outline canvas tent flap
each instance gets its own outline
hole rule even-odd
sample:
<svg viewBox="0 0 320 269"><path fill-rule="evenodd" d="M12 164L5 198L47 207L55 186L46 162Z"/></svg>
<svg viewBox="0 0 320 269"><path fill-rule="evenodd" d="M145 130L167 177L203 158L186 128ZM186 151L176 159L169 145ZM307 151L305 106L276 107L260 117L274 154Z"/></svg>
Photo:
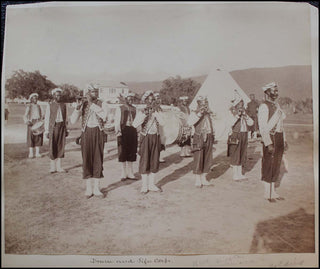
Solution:
<svg viewBox="0 0 320 269"><path fill-rule="evenodd" d="M250 99L231 76L229 72L224 70L218 69L213 69L209 74L207 78L201 87L193 100L189 106L191 110L195 110L197 106L196 100L199 95L205 96L208 98L209 106L215 115L214 119L215 137L218 141L226 141L228 137L228 133L231 127L231 117L232 117L230 112L231 102L236 96L238 93L244 101L245 107L250 100Z"/></svg>

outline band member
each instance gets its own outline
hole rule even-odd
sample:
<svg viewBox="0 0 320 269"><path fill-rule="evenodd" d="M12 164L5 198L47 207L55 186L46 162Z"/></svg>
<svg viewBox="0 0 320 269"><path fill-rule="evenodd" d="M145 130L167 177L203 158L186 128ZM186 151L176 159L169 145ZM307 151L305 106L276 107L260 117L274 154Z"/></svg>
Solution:
<svg viewBox="0 0 320 269"><path fill-rule="evenodd" d="M142 185L141 192L146 193L149 191L161 191L155 184L155 176L159 169L159 159L161 147L161 140L159 130L159 124L163 125L163 120L160 114L160 110L159 106L155 103L155 99L152 91L146 91L141 100L147 104L147 105L143 112L138 112L134 120L133 125L134 128L141 126L140 138L139 145L139 153L140 157L139 168L139 173L141 173L142 179Z"/></svg>
<svg viewBox="0 0 320 269"><path fill-rule="evenodd" d="M263 145L262 172L262 181L264 182L265 190L265 199L267 199L271 202L275 202L275 199L280 200L284 199L275 192L275 183L279 176L281 163L284 151L288 148L284 133L283 122L285 115L276 101L278 97L278 88L275 82L271 82L262 88L265 95L265 101L259 106L258 117L259 129L261 134Z"/></svg>
<svg viewBox="0 0 320 269"><path fill-rule="evenodd" d="M82 129L81 140L81 148L83 164L83 177L86 181L86 188L85 195L88 199L93 196L101 197L105 196L101 192L99 186L100 178L103 178L103 168L104 142L104 134L103 127L107 117L106 110L103 108L102 103L98 98L99 94L99 90L97 86L93 85L87 85L88 92L83 100L78 99L76 108L73 112L70 119L72 124L76 123L79 118L82 117L81 131ZM92 180L94 182L94 186L92 189Z"/></svg>
<svg viewBox="0 0 320 269"><path fill-rule="evenodd" d="M25 113L23 118L25 123L26 125L27 123L27 144L29 148L29 158L34 158L34 147L35 149L35 157L39 158L41 156L40 152L40 148L43 144L43 133L36 135L33 134L31 129L32 125L39 121L43 120L43 117L40 105L38 103L37 104L39 95L36 93L32 93L29 97L30 104L27 105Z"/></svg>
<svg viewBox="0 0 320 269"><path fill-rule="evenodd" d="M208 173L213 162L212 157L212 150L214 139L213 118L213 114L208 106L208 102L207 98L202 96L198 96L197 101L197 109L191 112L188 121L189 126L194 126L193 147L194 154L193 171L196 177L195 184L196 187L202 187L202 185L206 186L211 185L206 178L206 173Z"/></svg>
<svg viewBox="0 0 320 269"><path fill-rule="evenodd" d="M255 95L254 94L250 94L250 96L249 96L251 100L247 105L246 113L247 113L249 117L253 120L253 125L248 127L248 138L252 138L256 139L257 138L258 124L258 120L257 116L259 107L259 102L255 99Z"/></svg>
<svg viewBox="0 0 320 269"><path fill-rule="evenodd" d="M183 157L191 157L191 137L187 137L189 138L184 142L178 145L181 147L180 156ZM179 107L180 111L184 113L186 116L188 118L190 114L190 110L188 106L188 100L189 100L188 96L181 96L180 98L179 96L180 103Z"/></svg>
<svg viewBox="0 0 320 269"><path fill-rule="evenodd" d="M248 136L248 126L253 126L253 121L246 113L244 106L244 100L239 96L232 101L231 114L231 133L228 138L228 153L227 155L231 157L231 165L233 168L233 180L241 180L247 178L243 174L242 169L246 162L247 158Z"/></svg>
<svg viewBox="0 0 320 269"><path fill-rule="evenodd" d="M160 95L157 91L155 94L154 92L155 103L158 108L159 111L162 111L160 104L161 106L161 100ZM164 137L161 137L161 147L159 161L160 163L164 163L165 161L161 155L162 155L161 152L165 151L165 144ZM159 128L162 128L160 125Z"/></svg>
<svg viewBox="0 0 320 269"><path fill-rule="evenodd" d="M65 150L66 138L70 132L67 129L67 111L66 104L61 101L62 97L62 90L59 88L57 88L52 90L53 101L49 102L46 110L45 119L45 135L49 140L49 146L50 168L50 173L61 172L66 172L61 165L61 159L64 158Z"/></svg>
<svg viewBox="0 0 320 269"><path fill-rule="evenodd" d="M137 130L132 125L134 119L136 115L136 109L133 105L133 99L135 95L133 93L129 93L125 98L125 103L117 108L115 114L114 120L115 124L115 132L117 137L118 151L118 159L122 164L121 180L130 179L135 179L133 171L133 162L135 162L137 157L137 145L138 141L137 134Z"/></svg>
<svg viewBox="0 0 320 269"><path fill-rule="evenodd" d="M4 106L5 110L5 124L7 124L9 116L9 112L10 114L8 104L6 101Z"/></svg>

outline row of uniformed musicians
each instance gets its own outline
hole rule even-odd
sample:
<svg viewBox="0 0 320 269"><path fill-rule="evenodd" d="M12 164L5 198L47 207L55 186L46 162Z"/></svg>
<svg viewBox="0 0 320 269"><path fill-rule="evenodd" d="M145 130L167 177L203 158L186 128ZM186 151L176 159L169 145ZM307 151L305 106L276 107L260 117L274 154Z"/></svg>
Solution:
<svg viewBox="0 0 320 269"><path fill-rule="evenodd" d="M116 109L115 118L115 129L117 137L118 153L118 160L122 163L121 180L134 179L133 164L136 160L138 147L140 156L139 169L142 179L141 193L160 190L156 185L156 175L159 170L160 153L163 148L160 137L159 126L164 124L160 105L152 91L146 91L141 100L147 104L143 112L137 112L133 104L133 93L126 96L125 103ZM89 198L93 196L103 197L99 187L99 181L103 176L103 160L105 137L103 124L107 117L107 110L98 98L99 93L98 88L93 85L89 85L85 100L79 101L70 118L72 125L81 117L81 148L83 163L83 177L86 181L85 197ZM265 187L265 198L272 202L282 199L275 191L275 183L279 175L283 152L287 147L283 127L283 120L285 116L276 101L278 97L278 88L275 83L271 83L262 88L265 94L265 100L259 107L258 122L263 144L262 173L261 177ZM32 123L40 118L45 118L45 130L44 134L49 140L50 172L65 172L61 165L61 160L64 156L65 141L68 134L67 125L66 106L61 100L62 89L57 88L52 91L53 101L48 104L45 116L41 115L41 108L37 103L37 93L30 96L31 103L27 108L24 118L28 126L28 138L27 142L30 149L29 157L33 157L33 148L36 147L36 157L40 157L39 148L43 142L42 135L34 136L30 130ZM213 113L209 107L207 98L201 96L197 97L197 110L189 112L186 96L181 98L180 110L188 115L188 125L195 127L192 142L193 160L193 172L195 176L195 186L199 187L212 185L206 178L212 164L212 151L214 140ZM248 127L255 123L247 114L244 108L244 102L240 96L234 99L230 111L231 130L228 140L228 153L233 171L233 178L236 182L246 178L242 171L247 157L248 135ZM180 157L191 157L191 137L181 147ZM137 129L141 127L139 147Z"/></svg>

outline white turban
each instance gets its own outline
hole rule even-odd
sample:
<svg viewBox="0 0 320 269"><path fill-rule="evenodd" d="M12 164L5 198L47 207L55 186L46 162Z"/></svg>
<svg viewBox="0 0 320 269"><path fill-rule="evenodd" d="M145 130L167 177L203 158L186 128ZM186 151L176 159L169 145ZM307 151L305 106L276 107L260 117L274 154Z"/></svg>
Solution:
<svg viewBox="0 0 320 269"><path fill-rule="evenodd" d="M188 100L190 98L187 96L183 96L179 97L179 100Z"/></svg>
<svg viewBox="0 0 320 269"><path fill-rule="evenodd" d="M31 95L30 93L29 100L30 102L32 98L32 97L36 96L39 97L39 94L37 93L32 93Z"/></svg>
<svg viewBox="0 0 320 269"><path fill-rule="evenodd" d="M95 84L87 84L86 88L88 91L93 90L98 90L99 88L99 86Z"/></svg>
<svg viewBox="0 0 320 269"><path fill-rule="evenodd" d="M146 91L142 97L142 101L144 102L149 96L154 94L152 90L147 90L149 91Z"/></svg>
<svg viewBox="0 0 320 269"><path fill-rule="evenodd" d="M62 89L58 88L56 88L52 90L51 93L53 95L55 94L53 93L60 92L62 93Z"/></svg>
<svg viewBox="0 0 320 269"><path fill-rule="evenodd" d="M274 82L272 82L268 84L263 87L262 88L264 92L269 89L272 88L277 87L277 84Z"/></svg>

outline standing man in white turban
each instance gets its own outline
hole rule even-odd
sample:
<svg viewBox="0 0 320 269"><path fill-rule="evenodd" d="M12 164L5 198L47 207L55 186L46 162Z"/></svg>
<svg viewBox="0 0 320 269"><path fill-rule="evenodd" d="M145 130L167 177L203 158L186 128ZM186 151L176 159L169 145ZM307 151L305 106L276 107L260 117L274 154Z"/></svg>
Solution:
<svg viewBox="0 0 320 269"><path fill-rule="evenodd" d="M212 154L212 150L214 139L213 119L213 115L212 111L208 108L208 102L207 98L202 96L198 96L197 101L197 109L191 112L188 121L188 125L194 126L193 147L194 155L193 168L193 172L195 175L195 186L197 187L208 186L212 184L206 180L206 175L210 170L213 161Z"/></svg>
<svg viewBox="0 0 320 269"><path fill-rule="evenodd" d="M35 157L39 158L41 156L40 152L40 148L43 144L43 133L42 133L38 135L34 135L31 129L32 125L33 125L37 122L43 120L43 117L40 105L38 103L37 105L39 95L37 94L39 93L32 93L29 97L30 104L27 105L25 113L23 118L25 123L26 125L27 123L27 144L29 148L29 158L34 158L34 147L35 149Z"/></svg>
<svg viewBox="0 0 320 269"><path fill-rule="evenodd" d="M104 144L105 143L103 127L107 117L107 113L101 101L98 100L99 94L99 87L91 84L87 86L88 92L85 97L85 101L78 100L76 108L73 112L70 119L72 124L76 123L79 118L82 117L81 149L83 162L83 177L86 181L86 188L85 195L87 199L93 196L102 198L105 196L100 192L99 182L102 177L103 179L103 166ZM92 189L92 180L94 184Z"/></svg>
<svg viewBox="0 0 320 269"><path fill-rule="evenodd" d="M122 165L121 180L130 179L135 179L133 171L133 162L135 162L137 157L137 147L138 143L137 130L132 125L134 119L136 115L136 109L133 105L133 99L135 95L133 93L129 93L125 98L125 103L116 108L115 117L115 130L117 138L118 150L118 159Z"/></svg>
<svg viewBox="0 0 320 269"><path fill-rule="evenodd" d="M240 95L236 95L238 96L232 101L231 114L231 118L230 123L231 127L230 134L228 138L228 151L227 155L231 157L230 163L233 168L233 180L238 181L246 179L242 172L244 166L247 160L248 135L248 126L252 126L254 122L246 113L244 106L244 102Z"/></svg>
<svg viewBox="0 0 320 269"><path fill-rule="evenodd" d="M142 184L141 193L146 193L149 191L161 191L155 184L155 178L156 174L159 170L159 161L161 146L161 142L159 128L159 124L163 124L163 120L160 114L159 108L155 101L154 95L152 91L146 91L141 100L146 103L147 107L145 108L144 112L138 112L135 119L134 118L133 127L137 128L137 127L141 126L139 153L140 157L139 167L139 171L142 177Z"/></svg>
<svg viewBox="0 0 320 269"><path fill-rule="evenodd" d="M49 140L49 146L50 168L50 173L61 172L66 172L61 165L61 159L64 158L65 150L66 138L70 132L67 129L67 111L66 104L62 100L62 91L59 87L52 90L53 101L49 102L46 110L45 119L45 135Z"/></svg>
<svg viewBox="0 0 320 269"><path fill-rule="evenodd" d="M262 88L265 95L265 101L259 106L258 117L258 122L263 144L262 173L262 181L264 182L265 192L264 198L274 203L277 200L283 200L284 198L280 197L275 191L275 183L279 176L281 163L284 151L288 148L284 133L283 122L285 115L276 101L278 97L278 88L275 82L271 82Z"/></svg>

